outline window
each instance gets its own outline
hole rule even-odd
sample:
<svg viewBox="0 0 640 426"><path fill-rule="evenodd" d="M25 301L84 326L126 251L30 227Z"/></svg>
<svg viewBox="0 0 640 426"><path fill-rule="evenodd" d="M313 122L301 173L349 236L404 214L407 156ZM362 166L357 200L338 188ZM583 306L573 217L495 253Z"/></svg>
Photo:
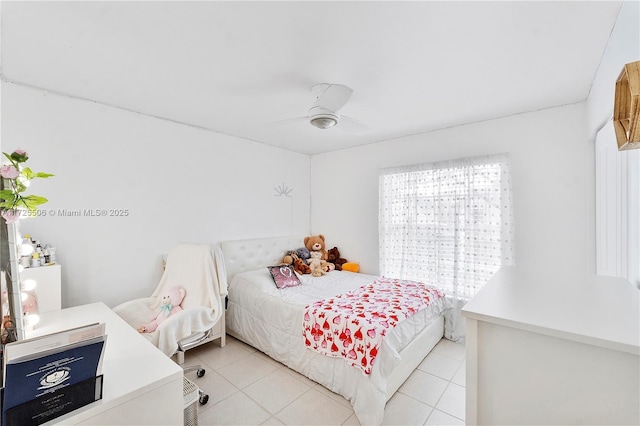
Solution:
<svg viewBox="0 0 640 426"><path fill-rule="evenodd" d="M379 220L380 270L383 276L420 281L435 285L450 295L467 299L473 296L502 265L513 264L511 181L508 154L464 159L381 170L380 178Z"/></svg>
<svg viewBox="0 0 640 426"><path fill-rule="evenodd" d="M618 151L613 125L610 120L597 134L595 146L595 177L596 187L595 191L596 211L596 274L625 278L640 288L640 200L638 196L640 192L640 150Z"/></svg>

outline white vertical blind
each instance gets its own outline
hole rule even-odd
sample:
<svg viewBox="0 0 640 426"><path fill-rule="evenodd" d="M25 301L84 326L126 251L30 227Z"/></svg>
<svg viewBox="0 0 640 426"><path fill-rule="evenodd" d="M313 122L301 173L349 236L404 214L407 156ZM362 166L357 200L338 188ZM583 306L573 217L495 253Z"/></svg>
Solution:
<svg viewBox="0 0 640 426"><path fill-rule="evenodd" d="M465 299L472 297L501 266L513 264L513 227L510 166L508 154L496 155L409 166L382 170L380 174L379 221L380 269L383 276L414 280L436 285L448 294Z"/></svg>
<svg viewBox="0 0 640 426"><path fill-rule="evenodd" d="M597 134L595 143L596 213L596 274L625 278L640 288L640 150L618 151L612 122L610 120Z"/></svg>

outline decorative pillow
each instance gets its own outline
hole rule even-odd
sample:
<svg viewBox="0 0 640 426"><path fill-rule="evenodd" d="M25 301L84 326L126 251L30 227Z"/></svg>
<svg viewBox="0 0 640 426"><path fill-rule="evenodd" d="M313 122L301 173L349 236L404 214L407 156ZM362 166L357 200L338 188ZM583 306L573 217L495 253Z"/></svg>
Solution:
<svg viewBox="0 0 640 426"><path fill-rule="evenodd" d="M274 281L276 285L279 289L300 285L300 281L294 270L292 265L283 265L279 266L269 266L268 268Z"/></svg>

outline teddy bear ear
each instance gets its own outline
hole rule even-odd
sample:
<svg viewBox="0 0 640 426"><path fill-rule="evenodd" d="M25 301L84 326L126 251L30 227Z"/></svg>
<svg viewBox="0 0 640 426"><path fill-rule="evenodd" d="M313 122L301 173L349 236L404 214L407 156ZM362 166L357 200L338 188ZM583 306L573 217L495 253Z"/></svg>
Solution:
<svg viewBox="0 0 640 426"><path fill-rule="evenodd" d="M318 235L320 239L321 238L324 243L325 239L324 235L320 234Z"/></svg>

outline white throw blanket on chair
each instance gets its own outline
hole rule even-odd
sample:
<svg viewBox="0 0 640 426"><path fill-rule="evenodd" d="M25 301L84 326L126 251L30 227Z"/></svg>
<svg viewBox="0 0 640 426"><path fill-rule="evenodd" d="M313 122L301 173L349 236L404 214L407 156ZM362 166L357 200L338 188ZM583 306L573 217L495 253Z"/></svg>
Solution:
<svg viewBox="0 0 640 426"><path fill-rule="evenodd" d="M160 282L151 297L133 300L112 309L128 323L135 328L150 321L159 312L161 295L168 289L175 286L182 287L187 291L181 305L183 310L164 320L153 333L141 333L146 338L168 356L173 355L178 349L178 342L197 333L205 332L213 327L224 313L223 299L227 292L226 274L220 249L207 244L185 244L176 245L168 255L166 266Z"/></svg>

